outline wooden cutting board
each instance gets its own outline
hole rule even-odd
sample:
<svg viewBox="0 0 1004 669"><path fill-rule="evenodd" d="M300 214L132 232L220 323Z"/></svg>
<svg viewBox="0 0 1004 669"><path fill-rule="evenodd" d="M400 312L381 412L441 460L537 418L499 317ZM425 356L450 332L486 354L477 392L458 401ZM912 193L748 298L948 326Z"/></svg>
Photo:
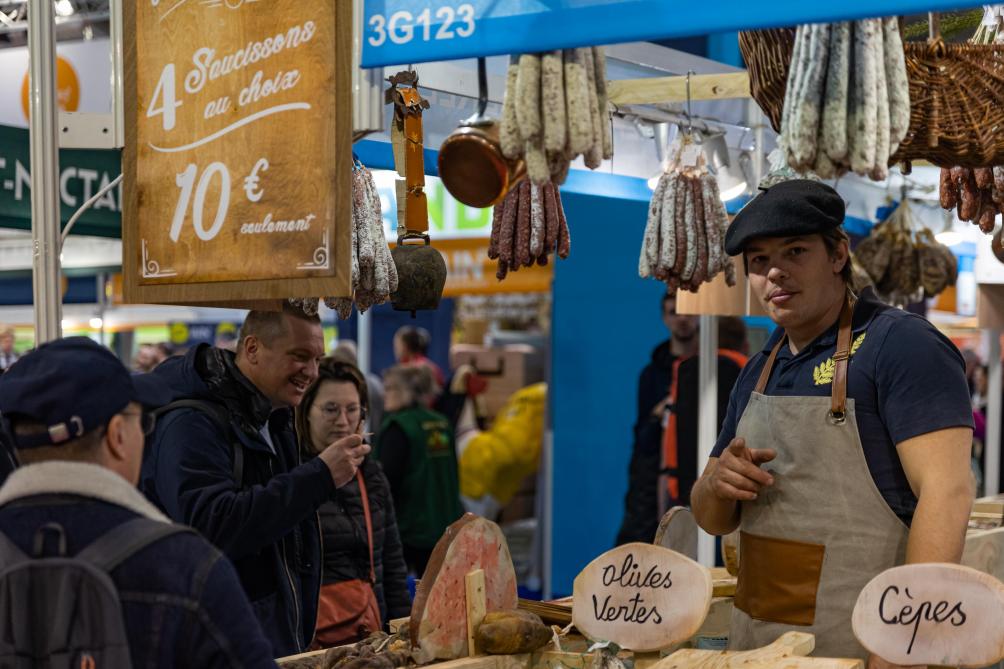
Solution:
<svg viewBox="0 0 1004 669"><path fill-rule="evenodd" d="M768 646L754 650L737 652L729 651L713 651L690 649L679 650L654 665L651 669L864 669L863 661L851 659L814 658L806 656L814 649L814 635L798 632L788 632Z"/></svg>

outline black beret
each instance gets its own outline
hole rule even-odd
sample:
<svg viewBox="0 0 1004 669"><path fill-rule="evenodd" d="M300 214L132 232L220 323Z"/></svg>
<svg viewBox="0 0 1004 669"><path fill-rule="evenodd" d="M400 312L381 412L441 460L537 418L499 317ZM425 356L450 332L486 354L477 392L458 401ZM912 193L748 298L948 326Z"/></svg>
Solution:
<svg viewBox="0 0 1004 669"><path fill-rule="evenodd" d="M735 217L727 231L725 241L725 250L731 257L742 253L747 242L756 237L786 237L821 233L841 225L845 215L845 204L837 192L828 185L812 180L796 179L778 183L753 198Z"/></svg>

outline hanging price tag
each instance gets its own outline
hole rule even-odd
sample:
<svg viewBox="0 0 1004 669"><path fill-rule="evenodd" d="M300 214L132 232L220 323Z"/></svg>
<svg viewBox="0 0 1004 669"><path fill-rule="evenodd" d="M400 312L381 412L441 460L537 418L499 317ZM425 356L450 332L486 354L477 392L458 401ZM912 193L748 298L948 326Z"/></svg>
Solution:
<svg viewBox="0 0 1004 669"><path fill-rule="evenodd" d="M697 167L702 149L700 145L689 141L683 148L680 155L680 164L685 167Z"/></svg>

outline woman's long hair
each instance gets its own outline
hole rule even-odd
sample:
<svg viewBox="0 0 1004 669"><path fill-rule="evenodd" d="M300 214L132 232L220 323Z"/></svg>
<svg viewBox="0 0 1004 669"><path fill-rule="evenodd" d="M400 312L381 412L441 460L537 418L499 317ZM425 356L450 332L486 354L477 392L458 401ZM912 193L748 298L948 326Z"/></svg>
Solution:
<svg viewBox="0 0 1004 669"><path fill-rule="evenodd" d="M319 364L318 378L307 390L302 401L295 411L295 425L301 450L305 454L312 456L324 448L319 448L311 442L309 419L309 414L321 384L327 381L353 384L359 394L361 411L360 421L364 421L368 412L368 388L364 375L355 365L329 357L324 357Z"/></svg>

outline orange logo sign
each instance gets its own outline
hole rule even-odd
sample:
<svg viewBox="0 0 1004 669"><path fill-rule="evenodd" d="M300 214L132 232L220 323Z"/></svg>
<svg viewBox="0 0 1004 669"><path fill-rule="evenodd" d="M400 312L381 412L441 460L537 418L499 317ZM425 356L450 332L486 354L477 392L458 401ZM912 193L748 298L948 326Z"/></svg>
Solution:
<svg viewBox="0 0 1004 669"><path fill-rule="evenodd" d="M57 57L56 73L57 77L57 98L59 109L68 112L78 111L80 96L80 85L78 77L72 65L62 57ZM23 80L22 91L22 106L25 118L29 119L29 73L26 72Z"/></svg>

